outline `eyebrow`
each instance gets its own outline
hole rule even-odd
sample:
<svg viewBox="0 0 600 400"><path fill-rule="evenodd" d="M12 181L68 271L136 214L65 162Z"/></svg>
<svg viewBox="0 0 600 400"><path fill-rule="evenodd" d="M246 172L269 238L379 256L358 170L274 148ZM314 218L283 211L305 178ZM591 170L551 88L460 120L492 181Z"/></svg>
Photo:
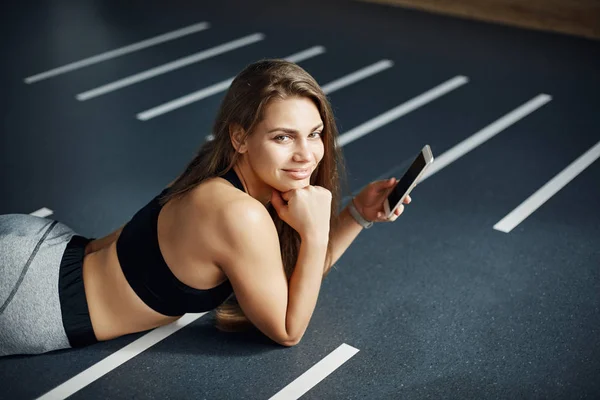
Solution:
<svg viewBox="0 0 600 400"><path fill-rule="evenodd" d="M299 133L298 131L294 129L281 127L277 127L268 131L267 133L271 133L277 131L281 131L286 133L295 134ZM319 124L313 128L312 128L311 132L312 132L317 129L323 127L324 125L325 124L321 123Z"/></svg>

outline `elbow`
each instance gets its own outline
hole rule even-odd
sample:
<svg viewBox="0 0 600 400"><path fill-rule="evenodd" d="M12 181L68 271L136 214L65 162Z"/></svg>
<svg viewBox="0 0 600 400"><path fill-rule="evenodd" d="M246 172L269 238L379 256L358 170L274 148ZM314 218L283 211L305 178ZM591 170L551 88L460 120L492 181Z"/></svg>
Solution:
<svg viewBox="0 0 600 400"><path fill-rule="evenodd" d="M277 340L277 343L285 347L292 347L298 344L301 340L303 335L299 335L295 336L286 335Z"/></svg>

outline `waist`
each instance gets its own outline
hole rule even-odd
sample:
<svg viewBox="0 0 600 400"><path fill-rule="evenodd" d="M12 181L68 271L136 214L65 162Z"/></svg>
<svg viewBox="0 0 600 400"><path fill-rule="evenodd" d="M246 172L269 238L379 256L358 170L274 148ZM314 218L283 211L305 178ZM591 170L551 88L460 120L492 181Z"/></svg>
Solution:
<svg viewBox="0 0 600 400"><path fill-rule="evenodd" d="M69 342L72 347L81 347L97 342L90 319L84 281L83 282L82 273L85 251L86 247L92 239L88 239L78 235L74 235L68 243L61 258L59 278L59 295L63 320L63 325Z"/></svg>
<svg viewBox="0 0 600 400"><path fill-rule="evenodd" d="M83 274L91 321L98 340L106 340L127 334L145 331L177 320L179 316L174 317L161 314L152 309L143 302L131 287L124 275L118 260L116 252L116 241L98 251L89 254L84 258Z"/></svg>

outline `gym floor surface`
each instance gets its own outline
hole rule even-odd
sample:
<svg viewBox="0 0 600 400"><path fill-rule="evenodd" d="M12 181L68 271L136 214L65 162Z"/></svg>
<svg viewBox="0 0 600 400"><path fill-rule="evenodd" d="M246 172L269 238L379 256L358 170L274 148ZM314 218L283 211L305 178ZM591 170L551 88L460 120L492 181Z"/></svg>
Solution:
<svg viewBox="0 0 600 400"><path fill-rule="evenodd" d="M349 176L348 196L372 180L400 175L421 148L429 143L437 161L412 194L413 201L396 222L364 230L323 283L318 304L303 340L293 348L280 347L258 333L225 334L214 329L211 315L188 315L173 325L76 350L0 358L0 399L51 398L98 399L112 398L304 399L547 398L598 398L600 394L600 162L600 43L591 40L451 18L382 5L338 1L168 2L56 1L2 4L2 132L0 136L0 213L31 213L59 220L86 237L100 237L117 228L178 175L210 133L212 122L229 82L244 66L261 58L289 57L310 72L329 94L336 116Z"/></svg>

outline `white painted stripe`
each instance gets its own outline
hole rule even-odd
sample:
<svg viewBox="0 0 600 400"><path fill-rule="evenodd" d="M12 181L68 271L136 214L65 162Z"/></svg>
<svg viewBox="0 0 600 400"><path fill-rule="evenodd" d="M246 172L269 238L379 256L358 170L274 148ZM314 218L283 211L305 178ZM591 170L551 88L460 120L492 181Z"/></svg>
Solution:
<svg viewBox="0 0 600 400"><path fill-rule="evenodd" d="M325 47L321 46L314 46L303 51L296 53L284 58L286 60L291 62L298 63L317 56L325 53L326 51Z"/></svg>
<svg viewBox="0 0 600 400"><path fill-rule="evenodd" d="M130 76L85 92L75 95L78 100L83 101L114 91L157 76L212 57L252 44L264 39L265 35L260 33L256 33L200 52L194 54Z"/></svg>
<svg viewBox="0 0 600 400"><path fill-rule="evenodd" d="M43 400L56 399L65 399L103 376L144 351L206 314L206 312L197 314L186 314L176 321L168 325L157 328L153 330L95 364L62 384L38 398Z"/></svg>
<svg viewBox="0 0 600 400"><path fill-rule="evenodd" d="M42 73L25 78L25 83L30 84L78 69L130 53L162 43L210 28L210 24L206 22L202 22L148 39L126 46L97 55L53 69Z"/></svg>
<svg viewBox="0 0 600 400"><path fill-rule="evenodd" d="M541 94L487 126L471 136L435 158L433 163L428 169L419 182L421 182L438 172L486 141L542 106L551 100L551 96L545 94ZM386 179L400 171L404 171L409 165L412 160L407 158L403 163L392 168L374 180ZM359 192L357 192L343 198L342 203L344 203Z"/></svg>
<svg viewBox="0 0 600 400"><path fill-rule="evenodd" d="M493 137L500 132L509 127L541 107L545 104L551 101L552 97L546 94L540 94L526 103L495 121L442 154L436 157L433 163L427 170L422 179L423 180L429 177L474 149Z"/></svg>
<svg viewBox="0 0 600 400"><path fill-rule="evenodd" d="M322 90L327 94L330 94L340 89L367 78L393 66L393 62L389 60L382 60L372 65L359 70L345 76L322 86Z"/></svg>
<svg viewBox="0 0 600 400"><path fill-rule="evenodd" d="M594 145L594 146L554 177L511 212L494 225L494 229L500 231L508 233L517 226L566 185L600 157L600 141Z"/></svg>
<svg viewBox="0 0 600 400"><path fill-rule="evenodd" d="M338 145L343 146L352 142L387 124L432 101L461 86L468 82L468 78L464 76L457 76L442 84L372 119L354 128L338 137Z"/></svg>
<svg viewBox="0 0 600 400"><path fill-rule="evenodd" d="M338 79L322 86L322 89L325 94L329 94L364 79L393 66L393 62L387 60L383 60L379 62ZM207 142L213 140L215 137L211 134L206 137Z"/></svg>
<svg viewBox="0 0 600 400"><path fill-rule="evenodd" d="M270 400L294 400L299 398L315 386L356 354L359 350L344 343L336 349L279 392L270 398Z"/></svg>
<svg viewBox="0 0 600 400"><path fill-rule="evenodd" d="M137 114L137 119L144 121L151 119L208 97L228 89L235 77L232 77L197 91L152 108L144 111ZM325 52L325 48L321 46L316 46L285 58L288 60L294 62L300 62L309 58L312 58Z"/></svg>
<svg viewBox="0 0 600 400"><path fill-rule="evenodd" d="M203 99L228 89L234 78L231 78L212 85L205 88L160 105L139 113L137 115L137 119L144 121L151 119Z"/></svg>
<svg viewBox="0 0 600 400"><path fill-rule="evenodd" d="M30 213L30 215L44 218L49 216L53 214L53 211L45 207L42 208L34 212Z"/></svg>

